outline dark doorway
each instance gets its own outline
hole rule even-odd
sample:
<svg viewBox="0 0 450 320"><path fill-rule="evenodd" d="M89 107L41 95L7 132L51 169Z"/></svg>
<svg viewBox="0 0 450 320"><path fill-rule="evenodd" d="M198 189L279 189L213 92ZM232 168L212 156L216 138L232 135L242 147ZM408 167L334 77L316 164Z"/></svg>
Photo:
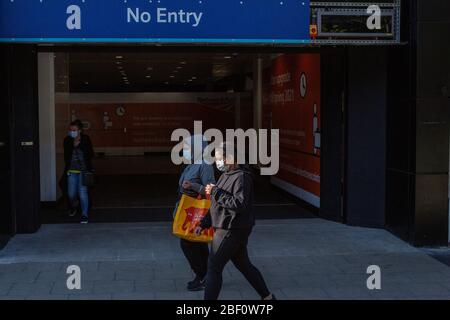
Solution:
<svg viewBox="0 0 450 320"><path fill-rule="evenodd" d="M350 47L348 51L348 95L346 115L347 126L346 131L346 160L345 189L346 222L350 225L377 228L383 228L385 224L386 164L386 118L387 106L386 85L387 81L386 66L387 60L386 49L381 47L376 48Z"/></svg>
<svg viewBox="0 0 450 320"><path fill-rule="evenodd" d="M344 48L336 51L327 52L321 55L321 62L322 86L321 90L322 102L322 145L321 170L321 204L320 213L321 217L335 221L342 222L345 220L343 198L344 192L343 188L344 184L343 176L344 170L344 153L345 129L344 114L346 79L346 57Z"/></svg>
<svg viewBox="0 0 450 320"><path fill-rule="evenodd" d="M56 180L63 174L62 141L67 134L68 124L75 119L81 119L85 128L84 133L90 136L97 156L93 161L96 177L96 185L91 191L91 222L122 222L171 221L177 194L177 187L182 167L173 165L170 158L170 150L166 144L159 145L157 140L170 129L170 121L151 120L178 117L191 117L190 126L196 120L203 120L204 127L249 129L253 126L252 75L256 53L250 52L205 52L141 52L141 48L115 50L111 48L75 50L65 48L50 54L54 55L55 77L55 128ZM277 218L312 218L311 209L271 184L270 178L259 176L255 169L256 184L255 206L258 218L270 219ZM69 217L67 203L57 191L56 211L54 200L49 200L42 208L43 223L78 222L79 216ZM259 55L269 66L274 55L268 53ZM194 115L189 115L177 105L182 103ZM65 94L72 95L69 102L63 100ZM141 143L142 137L148 137L153 139Z"/></svg>

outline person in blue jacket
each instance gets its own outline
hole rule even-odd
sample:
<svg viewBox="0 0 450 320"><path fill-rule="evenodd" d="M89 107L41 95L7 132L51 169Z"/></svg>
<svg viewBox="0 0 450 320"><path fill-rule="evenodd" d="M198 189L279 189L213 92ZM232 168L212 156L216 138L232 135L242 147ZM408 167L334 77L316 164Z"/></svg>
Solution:
<svg viewBox="0 0 450 320"><path fill-rule="evenodd" d="M205 196L205 186L215 182L214 170L213 165L207 163L202 160L198 165L195 160L202 159L203 150L208 145L201 135L194 135L184 141L183 152L183 158L191 160L191 164L187 165L180 176L178 187L178 200L179 201L183 194L196 198L200 195L203 197ZM207 266L209 254L209 248L207 243L194 242L183 239L180 239L180 244L183 252L189 263L191 268L195 274L195 278L187 284L188 291L199 291L205 289L205 280L207 272ZM196 151L195 145L200 145L203 147ZM178 202L175 209L178 207Z"/></svg>

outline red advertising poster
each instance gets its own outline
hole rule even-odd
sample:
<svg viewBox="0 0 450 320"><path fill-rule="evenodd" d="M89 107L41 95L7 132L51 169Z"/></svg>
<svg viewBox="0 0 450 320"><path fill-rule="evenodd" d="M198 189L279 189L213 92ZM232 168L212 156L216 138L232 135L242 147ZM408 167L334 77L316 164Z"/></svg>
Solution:
<svg viewBox="0 0 450 320"><path fill-rule="evenodd" d="M280 149L280 169L277 178L302 189L303 191L308 192L316 196L320 196L320 159L314 156L285 149ZM308 198L304 198L305 201L308 201Z"/></svg>
<svg viewBox="0 0 450 320"><path fill-rule="evenodd" d="M272 61L270 72L265 72L266 85L264 99L264 109L271 108L271 127L280 130L280 172L274 180L284 188L316 206L320 206L320 76L320 54L287 54L278 57ZM266 119L265 124L270 121ZM270 73L270 78L266 75Z"/></svg>

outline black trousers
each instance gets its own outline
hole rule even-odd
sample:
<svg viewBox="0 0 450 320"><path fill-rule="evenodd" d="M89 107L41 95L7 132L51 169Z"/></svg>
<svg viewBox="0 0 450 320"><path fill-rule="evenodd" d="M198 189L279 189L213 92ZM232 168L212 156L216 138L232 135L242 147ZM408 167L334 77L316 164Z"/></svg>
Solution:
<svg viewBox="0 0 450 320"><path fill-rule="evenodd" d="M216 229L209 257L205 294L204 296L205 300L217 300L222 286L222 275L225 265L231 260L238 270L244 275L247 280L263 299L269 297L270 293L260 271L250 262L247 249L248 239L252 229L242 229L230 230Z"/></svg>
<svg viewBox="0 0 450 320"><path fill-rule="evenodd" d="M209 252L208 243L202 243L189 241L184 239L180 239L180 244L183 252L189 263L191 268L197 276L203 279L207 273L207 267Z"/></svg>

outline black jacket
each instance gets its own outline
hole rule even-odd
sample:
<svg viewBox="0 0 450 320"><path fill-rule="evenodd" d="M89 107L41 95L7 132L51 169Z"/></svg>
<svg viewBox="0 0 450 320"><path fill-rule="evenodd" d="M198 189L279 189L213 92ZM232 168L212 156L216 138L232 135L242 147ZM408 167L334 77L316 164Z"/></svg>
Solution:
<svg viewBox="0 0 450 320"><path fill-rule="evenodd" d="M83 153L87 171L92 171L93 167L92 166L92 160L94 156L94 152L92 143L89 136L82 134L80 143L79 147ZM64 140L64 148L65 174L70 168L72 155L74 148L73 143L74 139L68 136Z"/></svg>
<svg viewBox="0 0 450 320"><path fill-rule="evenodd" d="M253 200L253 179L252 174L248 168L241 166L235 170L223 173L219 179L216 186L213 190L211 197L211 207L207 216L203 219L201 224L202 228L213 227L217 229L226 229L224 230L252 228L254 226L255 220L252 208Z"/></svg>

